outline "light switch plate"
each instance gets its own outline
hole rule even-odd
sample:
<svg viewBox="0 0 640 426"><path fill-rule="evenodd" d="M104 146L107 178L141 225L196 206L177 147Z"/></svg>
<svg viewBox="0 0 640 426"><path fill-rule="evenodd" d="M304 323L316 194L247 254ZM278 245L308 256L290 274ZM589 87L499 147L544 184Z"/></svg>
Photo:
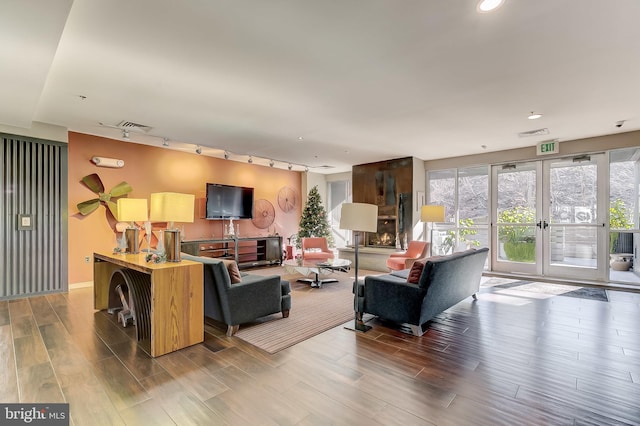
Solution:
<svg viewBox="0 0 640 426"><path fill-rule="evenodd" d="M20 214L18 216L18 230L33 230L34 228L34 215Z"/></svg>

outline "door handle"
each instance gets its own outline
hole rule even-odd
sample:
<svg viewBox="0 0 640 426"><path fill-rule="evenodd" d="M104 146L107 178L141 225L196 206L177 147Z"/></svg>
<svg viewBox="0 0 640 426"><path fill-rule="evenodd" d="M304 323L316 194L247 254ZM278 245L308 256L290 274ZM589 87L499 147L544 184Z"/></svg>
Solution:
<svg viewBox="0 0 640 426"><path fill-rule="evenodd" d="M543 221L543 229L545 229L550 225L545 221L547 220Z"/></svg>
<svg viewBox="0 0 640 426"><path fill-rule="evenodd" d="M541 229L542 229L542 221L540 221L536 223L536 226Z"/></svg>

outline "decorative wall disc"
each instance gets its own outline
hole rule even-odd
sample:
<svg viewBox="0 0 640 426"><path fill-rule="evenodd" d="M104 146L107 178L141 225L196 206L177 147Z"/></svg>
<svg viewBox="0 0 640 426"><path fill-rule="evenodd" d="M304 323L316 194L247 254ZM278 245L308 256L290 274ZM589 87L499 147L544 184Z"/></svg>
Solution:
<svg viewBox="0 0 640 426"><path fill-rule="evenodd" d="M254 202L254 212L252 222L257 228L264 229L268 228L275 220L275 211L274 207L271 202L265 199L259 199Z"/></svg>
<svg viewBox="0 0 640 426"><path fill-rule="evenodd" d="M298 196L295 190L291 187L285 186L280 189L278 195L278 204L281 210L285 212L288 212L292 210L296 207L297 203Z"/></svg>

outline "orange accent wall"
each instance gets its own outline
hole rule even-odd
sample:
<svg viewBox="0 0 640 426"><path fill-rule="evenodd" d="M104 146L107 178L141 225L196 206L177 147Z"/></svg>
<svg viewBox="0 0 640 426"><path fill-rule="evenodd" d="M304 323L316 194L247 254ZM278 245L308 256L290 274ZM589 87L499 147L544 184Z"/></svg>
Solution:
<svg viewBox="0 0 640 426"><path fill-rule="evenodd" d="M266 199L274 205L275 219L269 230L256 228L250 220L238 220L241 237L264 236L276 232L285 238L297 232L301 213L301 173L186 153L158 147L131 143L85 134L69 132L68 156L69 160L68 182L69 236L69 284L91 281L93 277L92 261L86 264L85 258L97 251L111 251L116 245L115 222L108 213L106 207L102 206L85 217L78 212L77 204L97 196L80 182L84 176L94 173L99 175L107 192L120 182L127 181L134 190L127 196L133 198L148 198L152 192L176 192L194 194L196 198L196 211L194 223L184 225L185 240L190 240L222 237L223 221L201 219L197 207L204 203L206 182L253 187L255 200ZM287 213L280 209L277 202L278 190L287 185L297 191L298 199L297 208ZM90 160L94 156L122 159L126 162L123 168L96 167Z"/></svg>

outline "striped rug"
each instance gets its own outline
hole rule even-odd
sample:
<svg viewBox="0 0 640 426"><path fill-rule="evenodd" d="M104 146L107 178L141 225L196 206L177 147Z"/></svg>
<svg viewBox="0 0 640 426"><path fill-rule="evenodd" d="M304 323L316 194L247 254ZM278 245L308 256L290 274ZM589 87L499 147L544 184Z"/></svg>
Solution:
<svg viewBox="0 0 640 426"><path fill-rule="evenodd" d="M310 338L327 330L345 323L354 318L352 286L353 280L353 269L349 272L335 272L321 277L324 278L337 278L338 282L324 284L321 288L312 288L307 284L295 281L302 275L286 275L283 268L267 268L269 269L253 270L247 272L268 275L275 274L291 282L292 307L289 318L282 318L282 314L276 314L262 318L254 323L240 325L240 330L236 333L237 337L272 354ZM358 276L364 275L362 270Z"/></svg>

